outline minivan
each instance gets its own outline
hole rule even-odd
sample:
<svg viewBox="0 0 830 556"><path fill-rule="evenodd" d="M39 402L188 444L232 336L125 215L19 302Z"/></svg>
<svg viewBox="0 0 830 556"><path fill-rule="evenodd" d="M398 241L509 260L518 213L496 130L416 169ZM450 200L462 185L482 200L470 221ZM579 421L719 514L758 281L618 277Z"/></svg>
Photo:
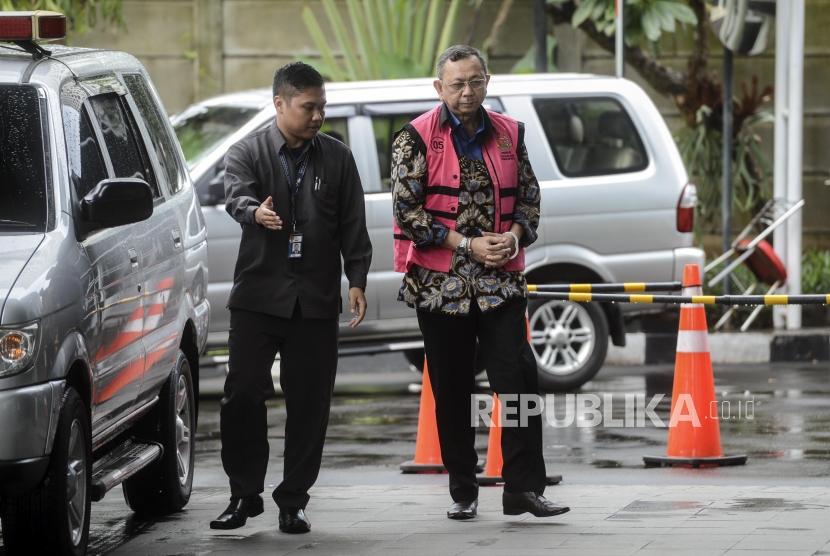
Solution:
<svg viewBox="0 0 830 556"><path fill-rule="evenodd" d="M529 283L679 281L685 264L702 264L704 252L692 245L696 188L689 180L671 134L653 102L637 84L626 79L582 74L542 74L534 75L494 75L489 84L485 106L523 121L529 158L543 191L539 240L528 249L526 272ZM367 225L375 249L367 289L369 312L364 323L356 329L342 328L341 353L402 350L416 363L424 359L415 311L396 299L402 276L393 270L390 159L393 134L416 116L439 103L431 78L416 79L326 84L327 108L323 131L345 142L354 154L365 191ZM271 88L222 95L193 105L172 119L187 159L211 238L208 253L211 271L208 296L215 309L209 333L209 352L221 354L226 347L229 314L226 308L240 236L240 226L225 213L223 179L225 153L234 142L270 123L275 116ZM529 319L541 387L547 390L577 389L602 367L609 344L625 345L623 314L639 309L635 305L581 304L552 300L530 300Z"/></svg>

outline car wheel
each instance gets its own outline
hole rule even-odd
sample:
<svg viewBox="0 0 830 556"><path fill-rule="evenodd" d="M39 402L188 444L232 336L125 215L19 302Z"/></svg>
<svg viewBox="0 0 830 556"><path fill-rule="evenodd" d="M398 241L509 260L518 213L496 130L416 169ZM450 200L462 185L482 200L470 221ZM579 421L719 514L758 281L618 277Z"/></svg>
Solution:
<svg viewBox="0 0 830 556"><path fill-rule="evenodd" d="M192 488L195 448L194 444L196 419L193 386L189 363L184 353L180 351L172 373L160 394L157 406L138 427L136 434L140 439L154 441L162 445L163 451L162 457L123 483L123 490L125 499L130 508L137 513L159 515L177 511L183 508L189 500Z"/></svg>
<svg viewBox="0 0 830 556"><path fill-rule="evenodd" d="M4 543L8 553L50 554L75 556L85 554L89 535L91 494L91 440L89 416L82 400L74 389L68 388L64 395L48 470L43 482L33 492L4 499L2 517Z"/></svg>
<svg viewBox="0 0 830 556"><path fill-rule="evenodd" d="M534 300L529 303L529 324L531 332L531 346L536 357L540 389L544 391L560 391L578 388L591 379L599 370L606 358L608 346L608 323L604 311L595 303L576 303L558 300Z"/></svg>

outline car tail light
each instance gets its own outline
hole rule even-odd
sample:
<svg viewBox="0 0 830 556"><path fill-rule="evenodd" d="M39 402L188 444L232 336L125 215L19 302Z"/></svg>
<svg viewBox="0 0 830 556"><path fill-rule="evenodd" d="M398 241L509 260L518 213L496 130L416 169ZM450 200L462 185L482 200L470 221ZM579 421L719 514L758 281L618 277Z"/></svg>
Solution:
<svg viewBox="0 0 830 556"><path fill-rule="evenodd" d="M676 215L676 223L677 231L684 233L692 232L694 228L694 217L695 207L697 203L697 197L696 186L689 182L682 190L677 206Z"/></svg>
<svg viewBox="0 0 830 556"><path fill-rule="evenodd" d="M0 41L30 41L56 39L64 38L66 33L66 17L58 12L38 11L32 12L0 12Z"/></svg>

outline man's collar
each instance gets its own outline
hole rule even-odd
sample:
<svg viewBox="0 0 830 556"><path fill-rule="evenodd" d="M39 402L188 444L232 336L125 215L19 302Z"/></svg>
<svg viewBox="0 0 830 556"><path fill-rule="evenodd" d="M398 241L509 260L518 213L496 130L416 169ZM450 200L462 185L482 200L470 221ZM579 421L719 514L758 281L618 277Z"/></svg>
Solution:
<svg viewBox="0 0 830 556"><path fill-rule="evenodd" d="M460 120L451 112L445 103L442 103L441 111L439 121L440 125L450 124L454 128L458 128L461 124ZM490 132L492 128L492 123L489 116L482 105L479 109L479 115L481 122L479 129L481 129L480 135L486 137Z"/></svg>
<svg viewBox="0 0 830 556"><path fill-rule="evenodd" d="M269 132L271 140L278 154L283 148L283 147L288 148L283 134L279 128L275 119L271 124ZM314 144L314 138L304 144L303 147L311 148Z"/></svg>

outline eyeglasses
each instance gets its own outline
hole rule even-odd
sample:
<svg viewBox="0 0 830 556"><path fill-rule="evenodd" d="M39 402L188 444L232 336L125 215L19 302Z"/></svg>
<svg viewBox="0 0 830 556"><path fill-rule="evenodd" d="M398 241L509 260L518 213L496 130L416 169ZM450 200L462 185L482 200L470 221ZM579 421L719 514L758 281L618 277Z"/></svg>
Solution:
<svg viewBox="0 0 830 556"><path fill-rule="evenodd" d="M487 83L485 79L478 78L473 80L465 81L456 81L449 83L444 83L448 88L454 92L462 92L468 84L473 91L477 91L483 89Z"/></svg>

